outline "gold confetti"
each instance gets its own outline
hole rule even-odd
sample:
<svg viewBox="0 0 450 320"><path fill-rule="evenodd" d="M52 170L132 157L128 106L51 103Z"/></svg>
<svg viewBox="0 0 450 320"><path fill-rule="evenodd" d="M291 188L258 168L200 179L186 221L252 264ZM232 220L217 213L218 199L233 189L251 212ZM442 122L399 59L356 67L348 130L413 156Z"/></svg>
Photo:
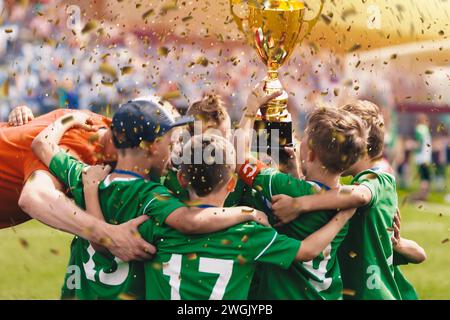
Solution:
<svg viewBox="0 0 450 320"><path fill-rule="evenodd" d="M342 290L342 294L344 295L351 296L355 296L356 292L356 291L352 289L345 288Z"/></svg>
<svg viewBox="0 0 450 320"><path fill-rule="evenodd" d="M241 242L246 243L247 242L249 238L248 235L244 235L241 239Z"/></svg>
<svg viewBox="0 0 450 320"><path fill-rule="evenodd" d="M83 34L88 33L95 29L97 26L97 22L95 20L91 20L86 23L86 24L83 28L81 32Z"/></svg>
<svg viewBox="0 0 450 320"><path fill-rule="evenodd" d="M133 67L129 66L124 66L126 67L123 67L119 70L121 70L121 75L125 75L131 73L133 71Z"/></svg>
<svg viewBox="0 0 450 320"><path fill-rule="evenodd" d="M29 245L28 241L23 238L19 238L19 241L22 247L26 249L30 246Z"/></svg>
<svg viewBox="0 0 450 320"><path fill-rule="evenodd" d="M197 258L197 254L195 253L189 253L191 254L187 254L187 259L190 260L196 260Z"/></svg>
<svg viewBox="0 0 450 320"><path fill-rule="evenodd" d="M246 264L247 263L247 259L245 259L242 255L238 255L237 258L239 264L242 265Z"/></svg>
<svg viewBox="0 0 450 320"><path fill-rule="evenodd" d="M221 240L221 242L222 245L227 245L231 244L231 241L228 239L225 239Z"/></svg>
<svg viewBox="0 0 450 320"><path fill-rule="evenodd" d="M352 258L352 259L356 257L357 255L358 254L353 251L350 251L349 254L350 258Z"/></svg>
<svg viewBox="0 0 450 320"><path fill-rule="evenodd" d="M441 243L444 244L450 241L449 238L447 238L443 240L442 239Z"/></svg>
<svg viewBox="0 0 450 320"><path fill-rule="evenodd" d="M149 9L149 10L143 13L142 18L144 20L145 20L149 17L154 14L154 9Z"/></svg>
<svg viewBox="0 0 450 320"><path fill-rule="evenodd" d="M160 56L167 57L168 54L170 50L166 47L162 46L163 47L159 47L157 51L158 55Z"/></svg>
<svg viewBox="0 0 450 320"><path fill-rule="evenodd" d="M119 300L135 300L138 298L135 296L130 294L124 293L122 293L118 296Z"/></svg>
<svg viewBox="0 0 450 320"><path fill-rule="evenodd" d="M59 250L55 249L50 249L50 253L54 255L59 255L60 254Z"/></svg>

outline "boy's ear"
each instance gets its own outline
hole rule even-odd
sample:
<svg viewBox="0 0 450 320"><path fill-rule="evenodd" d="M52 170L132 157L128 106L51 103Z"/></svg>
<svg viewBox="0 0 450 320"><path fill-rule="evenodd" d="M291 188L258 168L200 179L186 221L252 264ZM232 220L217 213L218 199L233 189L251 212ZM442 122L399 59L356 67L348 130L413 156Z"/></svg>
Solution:
<svg viewBox="0 0 450 320"><path fill-rule="evenodd" d="M316 158L315 152L311 149L308 150L308 154L307 158L309 162L313 162Z"/></svg>
<svg viewBox="0 0 450 320"><path fill-rule="evenodd" d="M237 184L237 180L238 180L237 176L233 174L228 183L227 184L227 190L228 192L232 192L234 191Z"/></svg>
<svg viewBox="0 0 450 320"><path fill-rule="evenodd" d="M182 176L181 170L178 170L177 172L177 176L178 182L179 182L181 187L186 188L187 188L188 184L184 179L183 174Z"/></svg>

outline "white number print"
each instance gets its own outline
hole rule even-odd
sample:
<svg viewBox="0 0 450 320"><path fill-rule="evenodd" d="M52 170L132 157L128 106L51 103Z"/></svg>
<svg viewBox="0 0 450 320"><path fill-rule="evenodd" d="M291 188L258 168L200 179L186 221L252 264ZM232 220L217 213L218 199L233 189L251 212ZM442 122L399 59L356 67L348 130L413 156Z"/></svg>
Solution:
<svg viewBox="0 0 450 320"><path fill-rule="evenodd" d="M108 285L113 286L117 286L123 284L128 277L129 273L129 263L126 263L116 257L115 260L117 267L116 271L107 273L103 270L97 271L95 269L95 263L93 259L95 252L94 248L90 244L87 250L89 255L89 260L85 263L83 263L83 266L87 279L96 282L95 276L97 272L98 274L99 282Z"/></svg>
<svg viewBox="0 0 450 320"><path fill-rule="evenodd" d="M223 299L224 294L231 277L233 269L233 260L229 260L208 258L200 258L199 263L199 272L218 274L219 276L210 296L208 300L219 300ZM171 287L171 300L181 300L180 292L182 255L178 254L173 254L167 264L163 269L163 274L169 276L169 283Z"/></svg>
<svg viewBox="0 0 450 320"><path fill-rule="evenodd" d="M319 264L318 270L313 267L313 260L302 263L307 271L314 275L319 281L310 278L309 280L316 290L320 292L326 290L331 286L332 282L332 278L326 278L327 266L331 256L330 257L331 248L331 244L326 247L326 248L323 252L324 258Z"/></svg>

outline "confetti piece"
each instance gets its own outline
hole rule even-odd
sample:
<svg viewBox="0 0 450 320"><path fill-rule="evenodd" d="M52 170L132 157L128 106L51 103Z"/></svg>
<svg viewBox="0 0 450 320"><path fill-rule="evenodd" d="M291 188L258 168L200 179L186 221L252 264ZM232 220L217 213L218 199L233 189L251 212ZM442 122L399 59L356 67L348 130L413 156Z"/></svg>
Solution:
<svg viewBox="0 0 450 320"><path fill-rule="evenodd" d="M190 260L196 260L197 258L197 254L195 253L189 253L191 254L187 254L187 259Z"/></svg>
<svg viewBox="0 0 450 320"><path fill-rule="evenodd" d="M450 241L449 238L447 238L443 240L442 239L441 243L444 244Z"/></svg>
<svg viewBox="0 0 450 320"><path fill-rule="evenodd" d="M344 295L351 296L355 296L356 292L355 290L345 288L342 290L342 294Z"/></svg>
<svg viewBox="0 0 450 320"><path fill-rule="evenodd" d="M227 239L223 239L222 241L221 239L221 244L223 245L227 245L231 244L231 240Z"/></svg>
<svg viewBox="0 0 450 320"><path fill-rule="evenodd" d="M145 20L149 17L154 14L154 9L149 9L149 10L143 13L142 18L144 20Z"/></svg>
<svg viewBox="0 0 450 320"><path fill-rule="evenodd" d="M166 47L162 46L164 47L159 47L157 51L158 55L160 56L167 57L168 54L170 50Z"/></svg>
<svg viewBox="0 0 450 320"><path fill-rule="evenodd" d="M96 28L97 26L97 22L95 20L92 20L88 21L81 31L82 34L85 34L90 32Z"/></svg>
<svg viewBox="0 0 450 320"><path fill-rule="evenodd" d="M352 259L356 257L357 255L358 254L353 251L350 251L349 254L350 258L352 258Z"/></svg>
<svg viewBox="0 0 450 320"><path fill-rule="evenodd" d="M22 247L26 249L30 246L29 245L28 241L23 238L20 238L19 241Z"/></svg>

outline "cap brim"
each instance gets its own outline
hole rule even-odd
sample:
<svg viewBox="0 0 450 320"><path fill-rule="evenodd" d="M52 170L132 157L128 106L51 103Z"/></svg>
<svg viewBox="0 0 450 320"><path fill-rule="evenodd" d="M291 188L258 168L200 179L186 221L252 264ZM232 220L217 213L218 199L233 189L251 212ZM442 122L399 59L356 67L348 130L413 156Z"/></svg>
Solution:
<svg viewBox="0 0 450 320"><path fill-rule="evenodd" d="M192 123L196 120L195 119L193 116L184 116L177 118L173 124L171 125L172 129L174 127L182 126L187 124Z"/></svg>

